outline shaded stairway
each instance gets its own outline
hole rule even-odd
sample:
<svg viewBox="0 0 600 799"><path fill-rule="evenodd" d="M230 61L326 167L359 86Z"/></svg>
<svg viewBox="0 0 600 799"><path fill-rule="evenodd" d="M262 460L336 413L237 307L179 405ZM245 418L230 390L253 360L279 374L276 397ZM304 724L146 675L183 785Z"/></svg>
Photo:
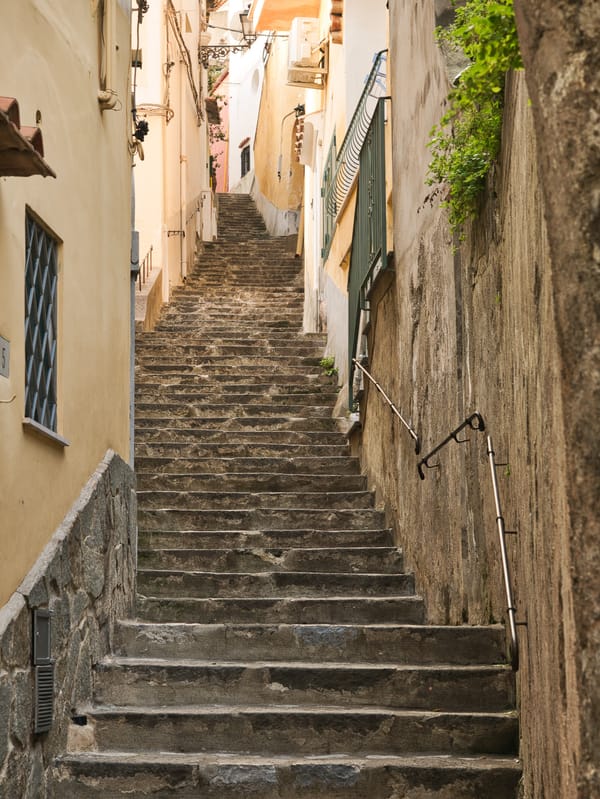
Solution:
<svg viewBox="0 0 600 799"><path fill-rule="evenodd" d="M69 753L57 767L56 797L68 798L136 796L285 799L402 799L514 799L519 773L515 758L517 737L512 674L504 659L504 631L500 628L448 628L425 625L423 602L415 593L413 576L403 571L402 556L331 415L337 388L318 365L325 341L318 335L302 335L302 274L288 239L269 239L249 197L227 194L219 198L221 235L165 312L156 331L141 336L137 352L137 455L139 514L138 618L117 625L114 654L96 666L93 706L79 709L87 718L94 751Z"/></svg>

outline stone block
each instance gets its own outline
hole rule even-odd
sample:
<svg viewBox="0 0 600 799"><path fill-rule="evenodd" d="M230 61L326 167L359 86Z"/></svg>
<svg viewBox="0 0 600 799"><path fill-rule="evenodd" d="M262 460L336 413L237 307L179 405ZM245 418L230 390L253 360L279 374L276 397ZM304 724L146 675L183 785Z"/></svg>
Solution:
<svg viewBox="0 0 600 799"><path fill-rule="evenodd" d="M30 759L30 770L24 799L41 799L47 795L46 784L46 777L45 773L42 747L39 745L33 748Z"/></svg>
<svg viewBox="0 0 600 799"><path fill-rule="evenodd" d="M24 748L27 746L32 733L34 683L32 671L26 671L18 672L12 676L13 694L13 704L10 723L10 729L12 737Z"/></svg>
<svg viewBox="0 0 600 799"><path fill-rule="evenodd" d="M3 765L8 753L9 747L9 727L10 711L13 692L9 676L7 672L0 672L0 772L2 771Z"/></svg>
<svg viewBox="0 0 600 799"><path fill-rule="evenodd" d="M17 591L0 610L0 665L25 667L30 661L31 655L31 616L25 598Z"/></svg>

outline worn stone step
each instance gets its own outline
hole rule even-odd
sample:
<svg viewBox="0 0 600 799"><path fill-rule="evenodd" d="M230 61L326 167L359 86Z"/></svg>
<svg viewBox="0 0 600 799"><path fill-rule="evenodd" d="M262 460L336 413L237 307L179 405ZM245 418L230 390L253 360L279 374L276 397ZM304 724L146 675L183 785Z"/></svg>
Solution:
<svg viewBox="0 0 600 799"><path fill-rule="evenodd" d="M138 491L138 508L143 511L148 509L177 510L187 510L256 509L260 508L277 509L292 508L296 510L315 509L326 509L331 510L372 508L374 504L373 494L369 491L344 491L334 492L325 490L319 491L278 491L260 490L256 491L216 490L166 490L152 489Z"/></svg>
<svg viewBox="0 0 600 799"><path fill-rule="evenodd" d="M244 529L255 530L309 528L327 530L368 529L385 528L385 518L383 512L370 509L337 510L288 508L260 508L258 509L183 510L173 509L143 509L139 511L138 518L139 529L144 531L163 530L237 530Z"/></svg>
<svg viewBox="0 0 600 799"><path fill-rule="evenodd" d="M159 415L144 415L140 413L136 419L136 430L146 427L177 428L183 430L206 429L227 429L234 433L240 430L254 429L258 431L279 430L292 430L313 432L320 430L331 432L337 429L336 421L329 417L315 416L311 417L293 416L237 416L233 417L223 416L194 416L178 417Z"/></svg>
<svg viewBox="0 0 600 799"><path fill-rule="evenodd" d="M396 573L367 573L264 571L250 573L155 569L139 568L137 574L137 589L140 594L150 597L212 598L313 598L336 597L408 596L414 593L414 578L412 574Z"/></svg>
<svg viewBox="0 0 600 799"><path fill-rule="evenodd" d="M187 443L172 441L138 441L135 448L137 461L141 458L173 458L179 454L185 461L197 458L241 458L256 457L271 458L344 457L348 455L349 449L347 443L316 445L297 443L283 443L268 441L260 441L256 439L240 442L232 441ZM142 481L151 482L153 478L160 479L151 471L147 472L137 469L138 485L143 488ZM347 476L347 480L343 483L352 490L363 486L364 478ZM279 472L270 474L272 478L280 480L280 485L285 485L287 478ZM333 487L338 486L337 480L344 479L334 475L328 475L334 482L327 484ZM258 480L262 479L258 473L253 476ZM309 477L314 479L314 473L309 473ZM207 480L211 480L211 475L206 475ZM185 476L189 476L189 472L184 472ZM302 477L298 473L297 480ZM230 472L229 476L235 479Z"/></svg>
<svg viewBox="0 0 600 799"><path fill-rule="evenodd" d="M144 472L179 474L183 472L194 474L238 474L257 473L300 474L327 475L359 475L359 463L357 458L340 456L329 457L325 456L317 457L211 457L159 457L137 456L135 465L139 471Z"/></svg>
<svg viewBox="0 0 600 799"><path fill-rule="evenodd" d="M466 754L511 754L517 751L517 726L513 713L468 713L403 710L375 707L353 708L346 710L328 707L300 708L293 706L264 707L195 705L175 708L95 707L87 713L94 726L94 736L98 748L124 751L151 750L162 752L223 752L289 754L396 754L400 752Z"/></svg>
<svg viewBox="0 0 600 799"><path fill-rule="evenodd" d="M109 657L97 664L94 673L94 701L100 704L119 706L146 706L159 705L170 708L194 703L228 705L293 705L297 707L327 705L347 708L377 706L392 708L486 713L508 711L514 706L514 676L509 666L422 666L389 664L318 664L307 662L259 662L246 660L222 663L211 661Z"/></svg>
<svg viewBox="0 0 600 799"><path fill-rule="evenodd" d="M288 495L292 492L312 492L326 494L334 492L355 494L364 490L366 485L366 477L359 475L333 475L291 474L274 472L210 474L195 474L189 471L182 474L170 474L139 471L137 473L138 495L167 491L193 493L214 491L225 492L244 492L250 496L258 492L265 494L269 492L284 492ZM373 500L372 493L368 491L371 505Z"/></svg>
<svg viewBox="0 0 600 799"><path fill-rule="evenodd" d="M139 444L143 456L143 449L155 445L174 445L179 446L183 443L189 443L191 455L195 446L210 444L229 444L236 446L249 444L259 446L264 444L268 446L303 445L343 446L347 448L347 438L338 430L324 431L272 430L237 430L233 436L230 430L218 428L187 430L180 430L168 427L161 428L149 425L149 427L136 428L136 452ZM315 460L323 457L323 453L315 451ZM306 459L307 453L298 456ZM341 457L336 454L332 452L332 457ZM290 457L294 457L294 452L290 452Z"/></svg>
<svg viewBox="0 0 600 799"><path fill-rule="evenodd" d="M195 549L206 548L211 549L228 547L233 548L296 548L335 547L394 546L392 533L390 528L346 530L325 530L305 528L298 529L246 530L233 531L229 530L199 531L164 530L147 531L141 528L138 534L140 547L150 549Z"/></svg>
<svg viewBox="0 0 600 799"><path fill-rule="evenodd" d="M179 797L183 799L246 799L251 796L261 799L376 799L515 799L521 772L520 764L514 758L485 756L451 757L444 755L353 757L343 755L305 758L252 756L144 753L139 755L108 751L70 755L59 760L55 769L54 794L51 799L118 799L127 796Z"/></svg>
<svg viewBox="0 0 600 799"><path fill-rule="evenodd" d="M233 386L238 386L241 391L262 390L263 386L270 386L272 391L293 391L298 389L316 391L331 391L334 386L332 378L324 374L320 369L309 374L304 369L293 372L277 373L253 370L249 373L234 371L224 372L199 370L171 372L150 372L140 369L136 369L136 383L140 386L149 384L153 386L181 386L188 388L195 386L206 388L215 386L221 389L231 391Z"/></svg>
<svg viewBox="0 0 600 799"><path fill-rule="evenodd" d="M143 569L165 569L203 571L248 572L290 570L296 572L316 571L321 572L376 572L395 573L403 571L403 560L401 551L394 547L385 547L313 548L296 548L184 549L138 549L138 566Z"/></svg>
<svg viewBox="0 0 600 799"><path fill-rule="evenodd" d="M218 335L211 335L210 339L194 330L188 332L187 336L183 336L179 339L170 337L154 330L144 333L136 344L136 348L139 346L149 348L155 345L162 346L168 346L169 342L191 346L198 344L203 345L217 340L221 344L264 346L309 346L322 351L326 344L327 336L320 333L303 333L299 335L291 335L287 332L271 333L267 336L259 328L245 335L237 335L234 326L222 326L217 329Z"/></svg>
<svg viewBox="0 0 600 799"><path fill-rule="evenodd" d="M157 658L164 657L166 651L176 652L178 657L192 659L211 657L222 661L248 659L277 661L300 660L307 662L361 662L424 665L477 665L506 664L506 631L502 625L476 626L451 626L383 624L257 624L209 624L187 623L157 624L123 619L115 625L113 651L118 656Z"/></svg>
<svg viewBox="0 0 600 799"><path fill-rule="evenodd" d="M273 404L268 397L261 405L247 404L238 402L227 404L208 398L198 402L174 401L163 399L152 402L137 402L136 407L137 417L142 419L157 418L183 419L188 418L223 418L228 416L236 418L272 418L276 414L289 417L302 417L306 419L322 418L331 423L331 407L327 405L304 405L293 402Z"/></svg>
<svg viewBox="0 0 600 799"><path fill-rule="evenodd" d="M179 385L175 386L161 385L153 388L146 384L136 390L143 399L139 406L150 403L157 405L165 404L177 404L190 406L197 408L213 407L230 409L233 413L238 407L245 407L249 413L251 408L269 406L272 414L274 409L281 410L288 414L301 413L303 408L309 409L313 407L321 408L325 407L327 415L331 416L331 409L337 398L337 392L313 392L307 393L283 391L278 392L266 387L262 390L230 391L218 384L196 388ZM310 411L306 415L313 415Z"/></svg>
<svg viewBox="0 0 600 799"><path fill-rule="evenodd" d="M233 623L237 624L248 623L271 624L278 623L299 624L377 624L392 623L419 624L424 622L424 611L422 598L413 595L394 597L345 597L309 598L303 597L211 598L151 597L138 595L136 600L137 616L140 620L160 623L183 622L194 623L201 619L205 624Z"/></svg>

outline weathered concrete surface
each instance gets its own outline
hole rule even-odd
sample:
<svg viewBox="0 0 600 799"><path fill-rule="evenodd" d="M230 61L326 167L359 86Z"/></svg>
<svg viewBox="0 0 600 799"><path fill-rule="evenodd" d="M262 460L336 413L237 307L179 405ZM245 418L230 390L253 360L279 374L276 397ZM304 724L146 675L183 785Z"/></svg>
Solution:
<svg viewBox="0 0 600 799"><path fill-rule="evenodd" d="M536 131L552 264L552 289L556 312L561 393L564 413L567 521L565 530L569 547L571 578L560 587L564 616L570 615L576 624L565 627L561 643L567 663L560 673L560 706L565 738L556 769L563 772L563 796L594 797L600 793L600 729L598 722L600 683L600 575L598 568L600 553L600 523L597 510L600 480L600 423L597 412L600 402L600 142L600 47L600 8L595 0L583 0L575 4L559 0L516 0L515 9ZM540 769L527 787L529 795L541 796L550 776ZM535 742L541 746L541 733Z"/></svg>
<svg viewBox="0 0 600 799"><path fill-rule="evenodd" d="M110 650L115 619L133 612L136 540L134 483L132 470L114 453L109 451L23 582L0 611L0 797L38 799L46 796L47 773L55 756L66 749L67 731L73 708L92 697L92 665ZM32 611L37 608L49 608L52 612L51 655L55 662L54 719L51 731L42 735L33 735L34 679L31 636Z"/></svg>
<svg viewBox="0 0 600 799"><path fill-rule="evenodd" d="M455 253L438 197L427 200L428 134L443 111L448 86L445 63L433 40L434 12L432 5L390 0L394 142L395 283L375 294L370 349L371 371L418 431L426 454L475 409L483 413L498 458L501 490L507 527L520 533L508 541L519 617L529 625L521 630L521 750L524 760L524 797L589 798L600 793L600 728L597 722L600 679L600 603L598 493L600 459L598 409L600 396L599 296L600 266L600 50L600 8L594 0L579 3L515 0L527 73L509 76L502 152L480 214ZM484 435L470 432L468 444L449 444L435 461L440 465L419 481L411 438L399 426L374 392L363 403L362 461L371 485L377 485L409 567L417 573L431 620L483 622L504 618L506 609Z"/></svg>

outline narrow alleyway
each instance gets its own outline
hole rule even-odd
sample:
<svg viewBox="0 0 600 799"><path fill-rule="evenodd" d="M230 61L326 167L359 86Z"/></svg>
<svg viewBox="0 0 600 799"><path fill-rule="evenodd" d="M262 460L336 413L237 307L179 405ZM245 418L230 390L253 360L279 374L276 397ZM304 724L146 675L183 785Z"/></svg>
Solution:
<svg viewBox="0 0 600 799"><path fill-rule="evenodd" d="M425 610L381 512L331 415L337 387L320 365L325 338L302 334L302 269L288 239L270 239L248 196L220 196L221 237L206 247L201 264L175 296L154 332L140 335L137 348L136 457L139 508L138 617L118 624L111 657L96 665L93 707L78 709L84 725L78 748L58 763L55 796L64 799L133 796L283 799L514 799L519 778L513 676L505 661L503 628L439 628L425 625Z"/></svg>

